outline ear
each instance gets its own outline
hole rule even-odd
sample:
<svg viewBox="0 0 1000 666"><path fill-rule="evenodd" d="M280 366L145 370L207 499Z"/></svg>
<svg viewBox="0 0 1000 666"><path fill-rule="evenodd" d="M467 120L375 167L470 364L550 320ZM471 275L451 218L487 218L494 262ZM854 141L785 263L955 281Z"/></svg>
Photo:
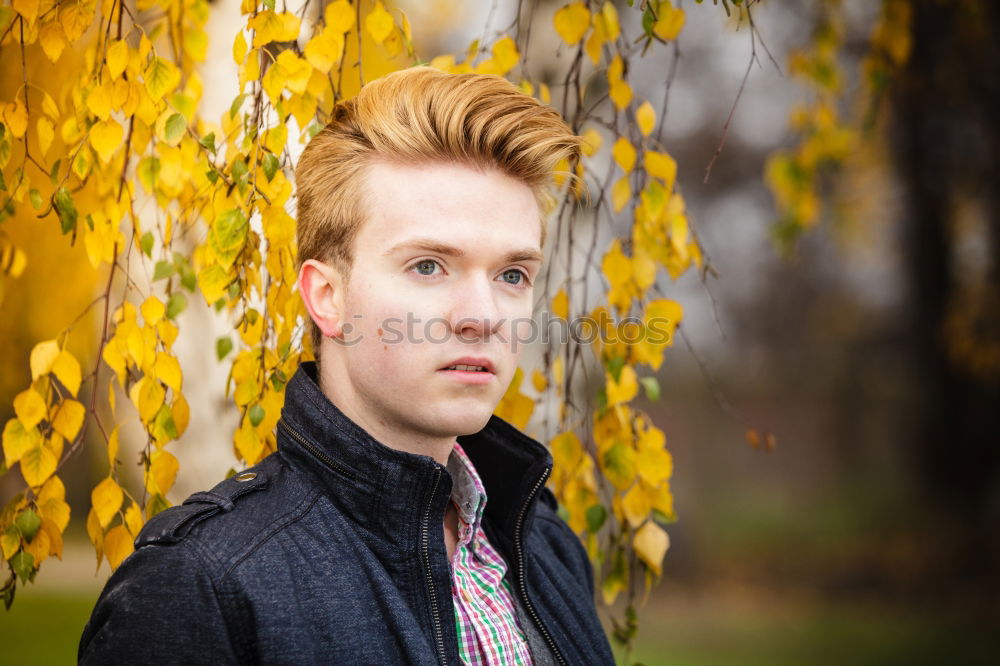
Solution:
<svg viewBox="0 0 1000 666"><path fill-rule="evenodd" d="M344 283L341 273L332 266L314 259L309 259L302 263L297 282L300 294L312 319L325 337L338 337L343 335L343 326L344 314L343 309Z"/></svg>

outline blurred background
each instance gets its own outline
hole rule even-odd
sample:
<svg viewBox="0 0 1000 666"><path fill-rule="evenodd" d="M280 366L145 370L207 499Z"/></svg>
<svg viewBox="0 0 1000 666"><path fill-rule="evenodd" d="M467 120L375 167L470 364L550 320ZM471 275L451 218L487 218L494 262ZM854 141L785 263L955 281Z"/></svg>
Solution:
<svg viewBox="0 0 1000 666"><path fill-rule="evenodd" d="M824 2L769 1L755 7L754 21L776 65L760 51L736 108L723 151L703 182L751 57L751 34L711 3L676 2L688 12L665 119L664 144L680 165L678 178L695 232L719 276L703 281L691 271L675 282L661 278L663 293L684 305L683 339L669 351L660 373L662 398L643 406L666 433L674 459L675 522L662 578L642 610L635 659L646 664L994 664L1000 649L1000 206L1000 12L989 2L912 2L912 55L888 91L879 123L824 192L830 205L819 224L789 245L777 242L775 204L762 176L768 155L790 145L789 110L810 95L786 70L789 52L806 44ZM106 469L102 451L93 446L64 477L73 513L62 561L49 560L35 583L19 590L12 611L0 613L0 663L72 662L79 633L109 572L105 562L98 571L83 526L91 488ZM33 262L0 306L0 411L30 379L27 358L34 341L51 338L96 295L100 277L52 224L40 224L15 239L30 255L52 259ZM176 448L182 471L171 500L213 484L237 463L226 443L236 421L216 388L223 385L228 368L191 341L180 353L190 385L206 387L190 393L191 426ZM511 24L521 2L408 1L397 4L408 12L420 58L463 51L475 37L495 35ZM858 71L880 3L845 0L845 87L858 86ZM207 117L218 116L235 94L235 70L226 43L212 43L205 68ZM536 77L556 73L562 57L550 21L562 2L537 2L531 54ZM642 97L661 100L672 59L661 56L641 60L629 79ZM198 299L183 315L185 336L208 338L227 329ZM236 0L215 0L208 34L234 34L240 13ZM774 434L774 450L749 445L747 428ZM635 34L637 14L621 2L622 28ZM0 498L13 493L0 478Z"/></svg>

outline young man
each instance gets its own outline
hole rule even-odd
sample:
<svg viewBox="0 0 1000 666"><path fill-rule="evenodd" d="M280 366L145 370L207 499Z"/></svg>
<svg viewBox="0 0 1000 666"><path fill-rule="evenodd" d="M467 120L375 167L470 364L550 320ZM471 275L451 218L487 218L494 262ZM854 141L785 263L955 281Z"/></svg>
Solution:
<svg viewBox="0 0 1000 666"><path fill-rule="evenodd" d="M289 383L277 435L278 451L254 467L153 517L136 540L137 549L111 577L80 640L82 663L609 664L614 662L593 604L593 572L579 540L557 515L555 499L545 486L553 462L545 447L492 414L517 368L519 325L532 317L532 284L540 273L546 191L557 161L577 156L578 141L556 113L497 76L445 74L429 68L412 68L369 84L353 99L336 107L332 122L310 142L297 167L300 292L311 317L316 362L304 362Z"/></svg>

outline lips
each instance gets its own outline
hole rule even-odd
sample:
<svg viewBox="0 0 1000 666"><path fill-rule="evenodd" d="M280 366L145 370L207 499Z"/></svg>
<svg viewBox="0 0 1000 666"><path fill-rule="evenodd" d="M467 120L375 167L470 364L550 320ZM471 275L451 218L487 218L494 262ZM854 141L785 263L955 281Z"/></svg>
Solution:
<svg viewBox="0 0 1000 666"><path fill-rule="evenodd" d="M477 372L487 374L495 374L495 368L491 361L484 357L463 357L454 360L439 369L442 370L447 370L469 372Z"/></svg>

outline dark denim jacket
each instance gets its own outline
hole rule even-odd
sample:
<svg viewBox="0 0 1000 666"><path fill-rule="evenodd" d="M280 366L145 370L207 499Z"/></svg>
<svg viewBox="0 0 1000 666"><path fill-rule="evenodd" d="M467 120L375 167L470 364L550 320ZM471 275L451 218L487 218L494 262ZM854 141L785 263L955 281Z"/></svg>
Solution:
<svg viewBox="0 0 1000 666"><path fill-rule="evenodd" d="M277 436L278 451L250 469L153 517L138 536L135 549L110 578L81 637L79 661L88 664L201 663L324 664L460 664L442 520L453 482L446 469L431 458L395 450L382 445L337 409L317 387L315 363L303 363L288 385ZM555 499L545 486L553 462L545 447L495 416L481 432L459 439L482 478L489 498L483 521L487 536L508 562L510 582L536 636L541 635L560 664L614 664L610 648L594 609L592 568L577 537L557 515Z"/></svg>

